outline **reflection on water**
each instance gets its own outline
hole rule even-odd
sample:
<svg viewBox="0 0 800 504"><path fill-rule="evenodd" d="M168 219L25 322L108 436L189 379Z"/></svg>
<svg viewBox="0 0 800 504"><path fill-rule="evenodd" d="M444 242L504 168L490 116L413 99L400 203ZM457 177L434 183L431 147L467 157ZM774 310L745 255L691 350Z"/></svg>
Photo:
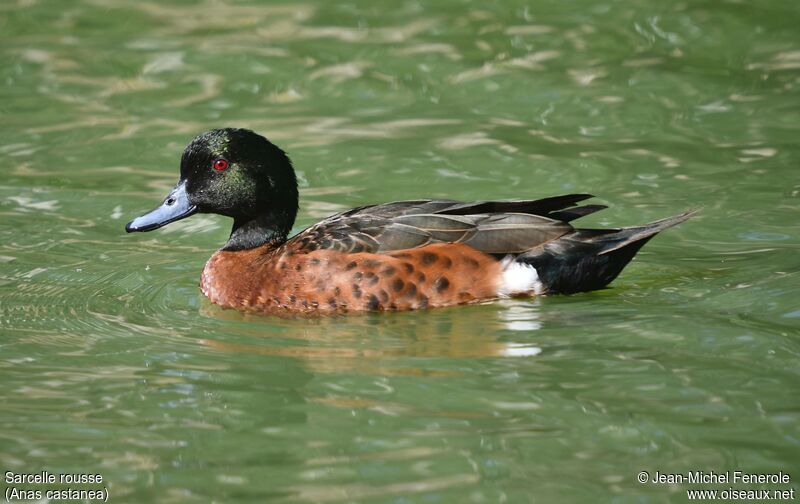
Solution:
<svg viewBox="0 0 800 504"><path fill-rule="evenodd" d="M796 107L800 66L795 5L538 2L334 3L176 2L73 0L58 7L34 1L0 3L4 42L0 50L0 147L5 169L0 188L0 465L10 471L102 472L116 502L385 502L389 501L502 502L614 500L673 501L681 492L632 483L638 470L738 470L798 473L797 333L798 160ZM634 225L702 205L702 216L653 240L610 289L578 296L506 301L423 312L324 318L265 318L219 309L200 297L196 283L204 261L227 237L230 221L202 214L147 236L124 236L125 216L137 215L174 184L182 147L197 133L218 126L245 126L261 132L290 151L302 186L297 230L337 211L363 204L420 197L523 198L589 190L611 208L586 219L588 226Z"/></svg>
<svg viewBox="0 0 800 504"><path fill-rule="evenodd" d="M257 342L248 344L234 343L213 339L200 339L200 344L224 351L297 358L311 371L322 373L363 373L373 375L426 374L419 369L398 367L408 357L482 358L487 357L531 357L540 354L542 349L530 343L507 341L503 334L508 331L521 331L525 340L531 338L529 332L540 328L535 311L526 306L512 306L502 311L498 321L493 317L486 319L486 313L496 314L496 308L482 307L455 308L460 312L456 317L447 310L433 310L422 314L368 314L319 318L302 318L301 330L294 332L294 323L278 334L266 333L258 326L265 323L262 317L244 315L206 303L205 315L232 321L247 321L241 332ZM274 319L269 319L269 324L275 324Z"/></svg>

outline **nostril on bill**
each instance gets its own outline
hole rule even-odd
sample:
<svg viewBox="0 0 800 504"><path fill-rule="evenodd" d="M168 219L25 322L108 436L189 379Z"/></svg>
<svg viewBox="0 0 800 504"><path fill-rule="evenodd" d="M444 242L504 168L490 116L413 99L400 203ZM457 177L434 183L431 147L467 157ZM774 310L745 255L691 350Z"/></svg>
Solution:
<svg viewBox="0 0 800 504"><path fill-rule="evenodd" d="M175 198L171 197L167 199L166 204L166 205L171 206L175 203Z"/></svg>

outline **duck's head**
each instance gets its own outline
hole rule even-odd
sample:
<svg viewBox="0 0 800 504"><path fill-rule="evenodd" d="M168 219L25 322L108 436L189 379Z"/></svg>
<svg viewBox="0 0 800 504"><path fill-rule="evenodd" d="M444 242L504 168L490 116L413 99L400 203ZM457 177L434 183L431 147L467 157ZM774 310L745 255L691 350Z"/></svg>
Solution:
<svg viewBox="0 0 800 504"><path fill-rule="evenodd" d="M294 222L298 206L298 194L296 177L290 161L284 152L265 138L249 130L225 128L210 131L194 138L185 149L181 161L179 181L159 207L127 224L125 228L127 232L150 231L197 213L214 213L232 217L234 221L233 230L226 249L250 248L271 241L284 240Z"/></svg>

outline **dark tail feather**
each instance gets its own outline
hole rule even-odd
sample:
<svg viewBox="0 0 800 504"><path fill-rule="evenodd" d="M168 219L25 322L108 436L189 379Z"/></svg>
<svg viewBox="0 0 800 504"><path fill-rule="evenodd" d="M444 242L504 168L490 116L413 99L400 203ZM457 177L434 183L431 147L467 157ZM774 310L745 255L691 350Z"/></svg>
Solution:
<svg viewBox="0 0 800 504"><path fill-rule="evenodd" d="M549 213L564 209L572 206L579 202L594 197L590 194L571 194L534 200L498 201L484 201L461 203L451 206L437 212L442 214L455 215L464 215L486 213L527 213L549 217Z"/></svg>
<svg viewBox="0 0 800 504"><path fill-rule="evenodd" d="M698 210L693 210L642 226L628 228L599 230L587 229L578 229L541 247L518 256L517 260L531 265L536 268L540 279L549 294L569 294L599 289L604 287L614 280L622 270L633 258L643 245L659 232L682 222L694 215Z"/></svg>
<svg viewBox="0 0 800 504"><path fill-rule="evenodd" d="M609 208L605 205L590 205L578 206L554 212L550 212L546 216L550 218L566 222L570 222L576 219L604 209Z"/></svg>

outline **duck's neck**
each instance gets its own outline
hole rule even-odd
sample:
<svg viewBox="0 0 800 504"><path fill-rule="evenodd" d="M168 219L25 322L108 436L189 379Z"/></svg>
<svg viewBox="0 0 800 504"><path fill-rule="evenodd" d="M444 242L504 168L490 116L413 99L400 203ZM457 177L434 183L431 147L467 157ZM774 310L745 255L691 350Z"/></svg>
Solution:
<svg viewBox="0 0 800 504"><path fill-rule="evenodd" d="M270 212L255 218L235 218L229 239L222 249L231 251L256 248L267 244L278 246L285 242L293 224L294 216L283 212Z"/></svg>

